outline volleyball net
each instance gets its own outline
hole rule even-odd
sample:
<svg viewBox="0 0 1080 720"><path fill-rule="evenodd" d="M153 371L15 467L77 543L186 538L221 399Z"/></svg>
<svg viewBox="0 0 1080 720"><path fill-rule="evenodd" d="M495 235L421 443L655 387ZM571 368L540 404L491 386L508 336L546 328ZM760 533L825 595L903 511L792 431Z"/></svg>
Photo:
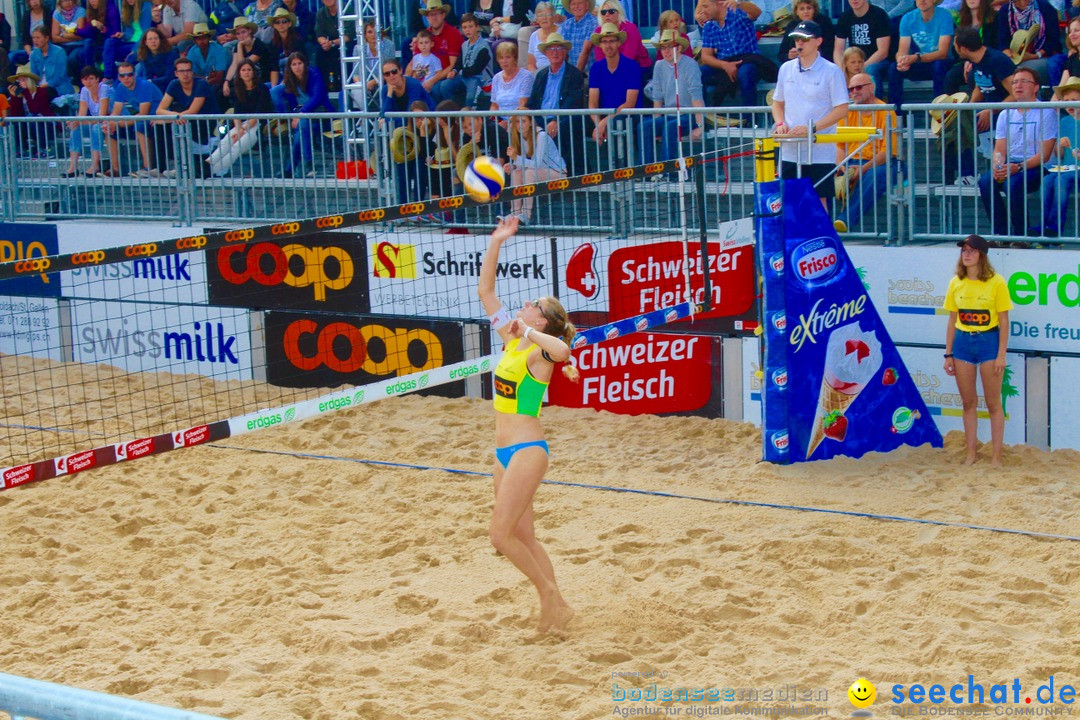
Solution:
<svg viewBox="0 0 1080 720"><path fill-rule="evenodd" d="M490 396L492 337L475 288L489 237L455 225L455 214L476 204L464 196L421 203L117 245L109 225L63 244L25 236L20 260L0 264L0 301L4 308L0 330L0 374L6 398L0 424L0 467L5 467L2 488L281 424L411 391L449 396ZM656 328L673 334L753 328L753 227L750 218L721 224L689 235L690 214L703 214L703 183L694 183L692 159L688 160L685 201L671 213L671 231L616 238L579 233L552 237L521 232L504 246L497 269L497 290L510 310L541 296L559 297L582 332L575 344L575 362L592 344L604 342L610 351L591 354L592 365L643 364L672 354L671 348L620 346L627 336ZM509 211L514 200L528 198L540 206L551 196L678 171L674 161L507 188L500 202ZM578 404L602 404L612 396L612 383L596 388ZM437 212L439 224L413 222ZM671 345L688 355L687 341ZM628 381L623 396L635 391Z"/></svg>

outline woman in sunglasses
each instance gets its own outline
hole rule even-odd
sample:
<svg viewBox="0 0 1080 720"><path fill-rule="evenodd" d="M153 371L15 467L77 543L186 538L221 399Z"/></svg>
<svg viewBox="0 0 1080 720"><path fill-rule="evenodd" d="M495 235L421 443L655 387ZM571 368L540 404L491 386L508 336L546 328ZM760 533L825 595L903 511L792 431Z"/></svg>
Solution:
<svg viewBox="0 0 1080 720"><path fill-rule="evenodd" d="M626 37L620 49L621 54L633 60L651 75L652 61L647 50L644 46L640 31L636 25L628 20L620 0L605 0L600 6L598 24L601 26L607 23L615 24L621 32L626 32ZM585 41L581 54L577 59L577 65L578 69L584 70L589 52L593 52L594 60L599 61L603 59L603 54L598 45L593 45L591 38ZM596 34L601 32L599 27L593 32ZM642 83L647 81L647 76Z"/></svg>
<svg viewBox="0 0 1080 720"><path fill-rule="evenodd" d="M493 327L505 344L504 353L494 372L496 423L496 460L494 468L494 487L495 499L489 532L492 545L515 565L534 585L540 598L540 632L564 629L574 614L560 593L549 557L535 536L533 498L549 464L548 447L539 419L542 400L557 363L568 361L575 328L568 320L565 309L554 297L544 297L528 302L512 317L495 293L498 260L502 244L515 235L519 225L516 216L502 219L492 234L480 273L478 294ZM577 381L577 369L567 362L562 371L571 380Z"/></svg>

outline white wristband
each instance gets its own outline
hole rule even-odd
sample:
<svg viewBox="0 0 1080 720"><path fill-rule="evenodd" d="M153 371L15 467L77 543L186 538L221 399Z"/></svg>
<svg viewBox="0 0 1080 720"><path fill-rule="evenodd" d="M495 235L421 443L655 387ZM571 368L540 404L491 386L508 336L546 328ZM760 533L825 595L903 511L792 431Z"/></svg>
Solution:
<svg viewBox="0 0 1080 720"><path fill-rule="evenodd" d="M534 329L530 326L527 326L523 334L523 339L528 339L530 334L530 332Z"/></svg>

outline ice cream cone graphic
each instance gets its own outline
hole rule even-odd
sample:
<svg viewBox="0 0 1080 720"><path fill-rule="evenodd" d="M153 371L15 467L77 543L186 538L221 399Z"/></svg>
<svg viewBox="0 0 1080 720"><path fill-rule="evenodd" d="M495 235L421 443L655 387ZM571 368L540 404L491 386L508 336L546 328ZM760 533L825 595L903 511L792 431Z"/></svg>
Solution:
<svg viewBox="0 0 1080 720"><path fill-rule="evenodd" d="M863 332L857 321L838 328L831 333L826 351L825 366L811 436L807 446L806 459L810 458L818 447L827 437L840 441L845 438L848 426L846 411L880 367L882 362L881 347L874 333Z"/></svg>

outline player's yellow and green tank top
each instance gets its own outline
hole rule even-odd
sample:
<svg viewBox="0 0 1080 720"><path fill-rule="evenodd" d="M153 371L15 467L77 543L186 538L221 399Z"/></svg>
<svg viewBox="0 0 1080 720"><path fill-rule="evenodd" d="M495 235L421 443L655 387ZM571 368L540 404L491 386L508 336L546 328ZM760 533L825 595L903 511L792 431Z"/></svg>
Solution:
<svg viewBox="0 0 1080 720"><path fill-rule="evenodd" d="M494 407L496 411L509 414L519 414L539 417L543 397L549 383L538 380L528 371L527 358L534 345L525 350L517 350L522 339L514 339L507 343L504 353L495 370L495 394Z"/></svg>

